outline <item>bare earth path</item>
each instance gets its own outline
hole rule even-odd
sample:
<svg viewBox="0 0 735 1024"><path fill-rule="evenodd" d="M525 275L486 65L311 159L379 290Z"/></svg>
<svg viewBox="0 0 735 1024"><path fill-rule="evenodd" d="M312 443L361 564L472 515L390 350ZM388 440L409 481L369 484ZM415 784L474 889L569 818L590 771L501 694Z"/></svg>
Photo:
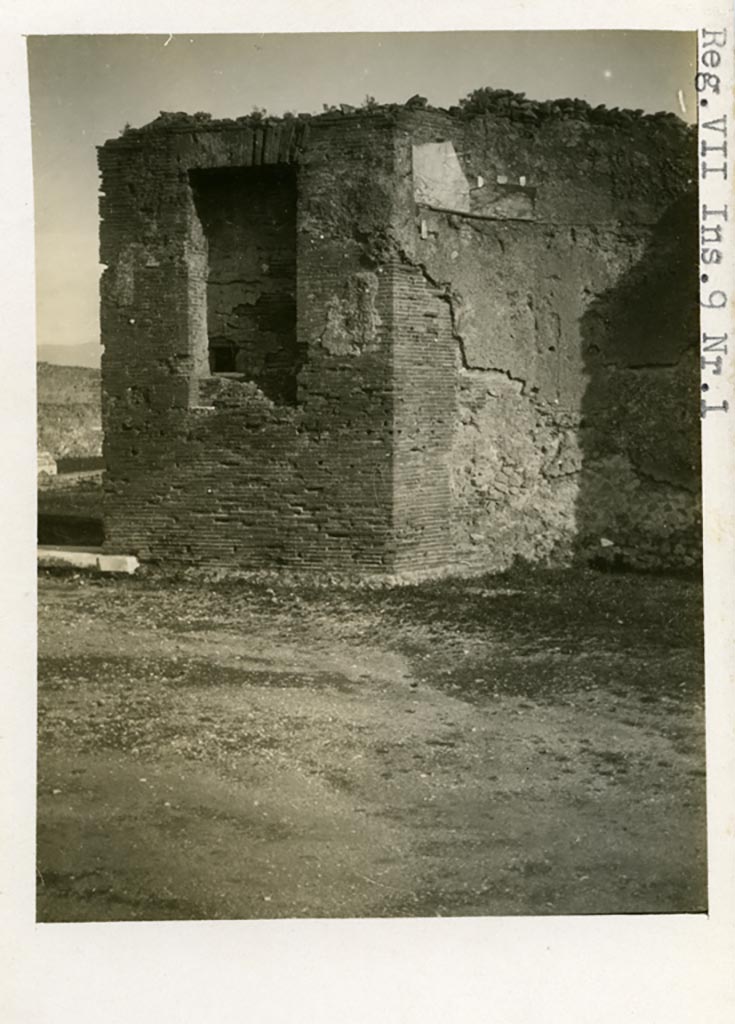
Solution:
<svg viewBox="0 0 735 1024"><path fill-rule="evenodd" d="M232 918L691 912L706 909L706 878L701 590L693 581L580 573L547 572L369 590L320 588L271 579L237 584L167 583L154 577L121 581L44 576L40 580L38 919L48 921Z"/></svg>

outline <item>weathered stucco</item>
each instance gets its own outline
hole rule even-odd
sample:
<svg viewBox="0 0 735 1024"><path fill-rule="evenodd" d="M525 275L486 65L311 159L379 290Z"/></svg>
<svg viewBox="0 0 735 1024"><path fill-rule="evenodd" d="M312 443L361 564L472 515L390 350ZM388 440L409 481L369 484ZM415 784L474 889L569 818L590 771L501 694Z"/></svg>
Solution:
<svg viewBox="0 0 735 1024"><path fill-rule="evenodd" d="M531 127L489 117L463 122L432 114L419 117L418 138L441 129L463 156L467 178L474 182L472 211L446 210L420 201L423 194L404 186L399 242L405 257L443 294L449 306L457 354L456 416L448 457L434 468L449 475L451 498L448 519L455 567L506 568L517 558L561 562L583 557L645 567L695 565L700 557L699 451L696 262L696 207L689 188L693 141L679 128L627 119L614 149L606 126L548 124ZM511 188L527 205L500 209L498 195ZM416 120L404 121L415 154ZM480 217L477 193L493 197ZM399 166L408 167L408 146L399 155Z"/></svg>
<svg viewBox="0 0 735 1024"><path fill-rule="evenodd" d="M101 229L107 532L109 543L145 558L248 568L275 565L402 573L502 569L517 559L566 562L576 557L613 559L636 565L691 565L699 558L699 461L697 407L696 209L687 197L695 159L693 137L676 119L624 116L613 123L532 110L522 117L394 108L280 121L211 122L174 116L127 134L100 149L103 188ZM212 182L262 182L258 202L247 204L229 187L221 204ZM233 372L217 373L210 349L223 339L235 349Z"/></svg>

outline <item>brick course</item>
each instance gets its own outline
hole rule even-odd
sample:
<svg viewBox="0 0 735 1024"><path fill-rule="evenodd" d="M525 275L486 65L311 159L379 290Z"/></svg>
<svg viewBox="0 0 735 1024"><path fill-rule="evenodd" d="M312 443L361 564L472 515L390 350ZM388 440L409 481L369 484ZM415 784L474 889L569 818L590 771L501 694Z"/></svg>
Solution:
<svg viewBox="0 0 735 1024"><path fill-rule="evenodd" d="M100 148L104 453L106 544L149 561L246 569L277 567L402 574L505 568L517 558L546 562L611 553L635 564L691 564L699 558L695 213L685 200L695 155L691 133L672 119L627 119L624 128L556 120L522 125L494 114L465 119L431 110L383 109L307 119L217 121L169 116ZM435 209L415 201L411 174L412 146L451 141L470 184L470 211ZM209 348L212 339L235 350L232 374L212 373ZM651 318L650 307L670 309L660 322Z"/></svg>

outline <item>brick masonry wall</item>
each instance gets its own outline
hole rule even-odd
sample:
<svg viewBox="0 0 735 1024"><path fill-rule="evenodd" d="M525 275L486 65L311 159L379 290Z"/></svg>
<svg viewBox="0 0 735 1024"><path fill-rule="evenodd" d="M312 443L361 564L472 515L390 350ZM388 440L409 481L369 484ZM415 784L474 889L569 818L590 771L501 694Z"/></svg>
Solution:
<svg viewBox="0 0 735 1024"><path fill-rule="evenodd" d="M394 528L397 547L396 570L423 573L442 570L454 564L455 552L452 545L450 524L453 513L451 494L451 451L455 429L457 362L453 338L450 308L440 289L432 286L418 269L406 263L396 262L393 267L394 309L395 321L393 357L395 395L393 455L394 489Z"/></svg>
<svg viewBox="0 0 735 1024"><path fill-rule="evenodd" d="M129 133L102 148L101 253L107 533L109 547L134 552L144 559L245 568L282 566L365 572L425 573L506 568L517 558L546 563L599 556L640 566L691 565L699 559L700 532L697 392L696 209L685 198L695 154L689 133L671 120L625 119L614 128L554 118L534 126L491 115L465 120L439 112L392 110L264 124L256 121L194 124L188 118ZM246 361L247 381L210 376L207 340L213 329L213 222L196 205L190 178L199 169L275 166L296 167L296 375L292 394L258 388L257 366ZM416 205L412 187L411 146L452 140L471 187L470 215ZM244 220L219 237L246 238L249 228ZM258 251L279 250L271 232L264 231ZM274 285L264 270L255 290Z"/></svg>
<svg viewBox="0 0 735 1024"><path fill-rule="evenodd" d="M505 569L517 559L565 564L576 557L622 562L640 567L691 566L701 558L700 466L699 461L696 206L687 191L695 160L690 136L679 126L634 124L615 151L611 133L596 125L567 126L563 145L558 122L534 133L497 118L478 118L465 125L443 115L422 112L403 115L397 164L407 169L412 145L452 138L470 180L491 181L496 172L533 181L533 217L494 213L483 217L417 207L405 185L396 221L398 241L405 258L450 305L453 341L457 357L454 425L444 465L449 467L450 510L446 522L455 569ZM540 143L534 151L528 141L535 133ZM591 159L598 171L589 179Z"/></svg>
<svg viewBox="0 0 735 1024"><path fill-rule="evenodd" d="M212 126L196 131L167 126L127 134L99 151L103 182L101 252L106 265L102 289L106 528L107 546L133 552L146 560L252 568L280 565L380 571L392 564L391 501L392 376L389 338L392 325L391 294L380 258L381 237L391 217L392 139L379 118L372 118L371 129L327 118L311 131L306 124ZM297 379L296 404L275 401L251 382L210 376L208 365L207 294L209 267L207 234L193 202L189 173L199 168L252 166L287 161L297 166L297 340L306 355Z"/></svg>

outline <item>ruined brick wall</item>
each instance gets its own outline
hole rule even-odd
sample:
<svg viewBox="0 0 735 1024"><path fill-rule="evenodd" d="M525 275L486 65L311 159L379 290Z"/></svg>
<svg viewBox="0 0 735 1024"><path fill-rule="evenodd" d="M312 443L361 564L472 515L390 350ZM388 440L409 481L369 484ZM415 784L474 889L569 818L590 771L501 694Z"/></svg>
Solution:
<svg viewBox="0 0 735 1024"><path fill-rule="evenodd" d="M105 439L106 536L109 547L136 552L143 559L247 567L282 565L384 570L391 565L392 432L391 293L381 262L381 238L390 219L393 146L381 118L372 118L371 128L327 118L311 128L302 122L190 125L163 125L129 133L100 149L103 195L101 202L102 308ZM209 368L207 294L211 270L222 275L222 254L210 260L207 211L202 221L192 188L197 172L210 169L280 166L296 167L297 344L302 354L294 395L267 394L257 381L212 375ZM256 229L258 263L252 280L260 295L283 280L283 249ZM240 232L236 219L228 229L230 237Z"/></svg>
<svg viewBox="0 0 735 1024"><path fill-rule="evenodd" d="M451 536L452 502L449 471L456 420L457 363L450 308L440 288L433 286L417 268L404 261L396 263L394 279L394 423L393 459L394 479L394 526L397 548L396 571L430 572L454 566L456 553Z"/></svg>
<svg viewBox="0 0 735 1024"><path fill-rule="evenodd" d="M406 183L397 221L398 241L407 263L421 271L427 286L426 313L430 315L429 291L443 293L450 308L457 359L454 423L447 452L434 460L433 477L447 479L450 498L446 523L455 567L504 569L519 557L535 562L566 562L575 557L612 559L639 566L695 565L700 556L696 207L688 193L695 170L694 141L684 126L669 119L628 118L613 132L604 126L552 118L544 124L522 125L492 115L463 121L430 111L403 115L398 168L410 167L412 147L452 141L470 185L470 210L447 210L416 202Z"/></svg>
<svg viewBox="0 0 735 1024"><path fill-rule="evenodd" d="M109 545L155 560L252 568L278 565L399 573L505 569L517 558L543 563L602 557L640 566L690 565L699 558L699 443L697 413L696 211L686 197L695 162L694 138L676 119L622 115L611 125L580 116L469 117L428 110L387 109L272 122L203 122L183 117L127 133L99 151L103 181L101 245L107 537ZM214 374L211 341L232 351Z"/></svg>

